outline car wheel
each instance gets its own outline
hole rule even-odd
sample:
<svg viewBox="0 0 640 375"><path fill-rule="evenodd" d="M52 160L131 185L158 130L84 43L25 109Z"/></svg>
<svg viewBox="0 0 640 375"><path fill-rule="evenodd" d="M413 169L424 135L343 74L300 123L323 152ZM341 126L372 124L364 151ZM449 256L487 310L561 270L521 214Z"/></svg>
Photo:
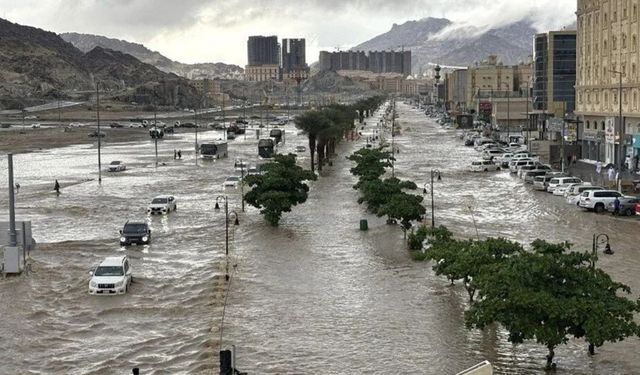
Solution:
<svg viewBox="0 0 640 375"><path fill-rule="evenodd" d="M177 205L174 206L174 211L178 210L177 209Z"/></svg>
<svg viewBox="0 0 640 375"><path fill-rule="evenodd" d="M501 169L502 168L498 167L497 166L496 171L500 171Z"/></svg>
<svg viewBox="0 0 640 375"><path fill-rule="evenodd" d="M631 216L633 215L633 211L631 209L627 209L627 211L626 209L624 213L625 215L626 216Z"/></svg>
<svg viewBox="0 0 640 375"><path fill-rule="evenodd" d="M601 203L599 203L595 205L594 210L597 213L602 213L604 210L604 205Z"/></svg>
<svg viewBox="0 0 640 375"><path fill-rule="evenodd" d="M488 172L488 169L486 168L485 167L484 172Z"/></svg>

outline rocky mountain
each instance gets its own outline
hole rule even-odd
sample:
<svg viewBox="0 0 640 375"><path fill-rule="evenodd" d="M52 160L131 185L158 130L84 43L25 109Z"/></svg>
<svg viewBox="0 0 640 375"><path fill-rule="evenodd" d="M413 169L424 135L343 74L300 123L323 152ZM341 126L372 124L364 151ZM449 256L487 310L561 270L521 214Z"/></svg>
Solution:
<svg viewBox="0 0 640 375"><path fill-rule="evenodd" d="M158 52L149 49L143 45L126 41L97 35L74 33L64 33L59 35L66 41L72 44L83 52L87 52L97 47L119 51L133 56L145 63L152 65L165 72L172 73L189 78L232 78L244 71L240 66L221 63L212 63L186 64L171 60Z"/></svg>
<svg viewBox="0 0 640 375"><path fill-rule="evenodd" d="M100 82L100 87L127 101L140 90L165 91L171 94L154 98L158 104L191 107L199 100L199 95L186 79L166 73L127 54L97 47L84 53L54 33L32 27L19 25L0 18L0 86L0 98L61 97L72 95L85 91L94 91L96 82Z"/></svg>
<svg viewBox="0 0 640 375"><path fill-rule="evenodd" d="M516 64L527 59L532 54L533 38L536 32L529 20L523 20L495 28L482 28L457 24L446 19L436 18L426 18L416 21L410 21L400 25L394 24L391 30L359 45L351 50L395 50L408 49L412 51L412 64L414 73L433 69L428 63L438 63L442 65L463 66L469 66L475 62L484 60L488 55L495 54L504 64Z"/></svg>

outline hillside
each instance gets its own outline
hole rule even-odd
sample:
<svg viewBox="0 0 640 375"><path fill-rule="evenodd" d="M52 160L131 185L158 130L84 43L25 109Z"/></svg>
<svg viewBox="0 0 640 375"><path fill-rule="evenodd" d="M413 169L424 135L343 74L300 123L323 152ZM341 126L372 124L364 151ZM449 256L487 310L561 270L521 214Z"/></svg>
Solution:
<svg viewBox="0 0 640 375"><path fill-rule="evenodd" d="M158 52L149 49L141 44L106 37L97 35L74 33L64 33L59 36L82 51L87 52L97 47L119 51L133 56L145 63L152 65L165 72L173 73L188 78L233 78L234 74L242 73L243 69L236 65L232 65L221 63L210 63L186 64L171 60Z"/></svg>
<svg viewBox="0 0 640 375"><path fill-rule="evenodd" d="M88 52L84 53L54 33L32 27L19 25L0 18L0 82L0 98L62 97L76 94L80 92L95 90L95 82L99 81L104 89L112 91L121 90L121 96L127 100L141 88L146 89L162 86L171 89L172 94L157 98L159 105L170 105L191 106L200 98L188 81L173 74L165 73L153 66L142 62L130 55L101 48L95 48Z"/></svg>
<svg viewBox="0 0 640 375"><path fill-rule="evenodd" d="M536 32L527 19L496 28L485 29L471 26L456 24L446 19L434 18L427 18L416 21L410 21L400 25L394 24L391 30L356 46L351 50L395 50L408 49L412 51L412 71L416 73L433 68L427 63L438 63L444 65L467 66L484 59L490 54L498 55L499 59L506 64L514 64L527 60L532 53L533 38Z"/></svg>

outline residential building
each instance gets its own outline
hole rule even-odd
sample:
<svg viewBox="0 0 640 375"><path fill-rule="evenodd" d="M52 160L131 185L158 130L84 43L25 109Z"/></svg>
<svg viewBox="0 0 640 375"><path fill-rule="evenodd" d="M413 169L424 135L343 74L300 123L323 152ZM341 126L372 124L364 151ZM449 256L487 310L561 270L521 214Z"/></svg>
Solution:
<svg viewBox="0 0 640 375"><path fill-rule="evenodd" d="M306 62L306 52L305 39L282 39L282 77L286 80L307 79L309 76L309 68Z"/></svg>
<svg viewBox="0 0 640 375"><path fill-rule="evenodd" d="M576 79L575 75L576 67L576 31L564 30L538 34L535 37L534 46L533 109L546 111L558 118L563 118L566 114L575 112L575 87Z"/></svg>
<svg viewBox="0 0 640 375"><path fill-rule="evenodd" d="M640 154L640 81L638 75L638 64L640 64L640 49L638 43L638 35L640 31L638 1L611 1L577 0L577 40L576 113L581 123L579 127L578 136L582 146L582 158L600 161L604 163L622 164L627 155L634 156Z"/></svg>
<svg viewBox="0 0 640 375"><path fill-rule="evenodd" d="M250 36L247 43L248 59L248 64L245 69L245 76L248 81L280 80L280 47L277 36Z"/></svg>
<svg viewBox="0 0 640 375"><path fill-rule="evenodd" d="M449 73L445 73L445 84L447 88L446 93L446 98L447 108L457 113L464 113L467 109L467 96L466 92L467 88L467 69L456 69Z"/></svg>
<svg viewBox="0 0 640 375"><path fill-rule="evenodd" d="M343 51L333 52L321 51L319 58L319 66L321 71L357 70L368 71L381 74L386 73L398 73L406 77L411 74L411 51L402 51L398 52L392 51L369 51L368 53L363 51Z"/></svg>

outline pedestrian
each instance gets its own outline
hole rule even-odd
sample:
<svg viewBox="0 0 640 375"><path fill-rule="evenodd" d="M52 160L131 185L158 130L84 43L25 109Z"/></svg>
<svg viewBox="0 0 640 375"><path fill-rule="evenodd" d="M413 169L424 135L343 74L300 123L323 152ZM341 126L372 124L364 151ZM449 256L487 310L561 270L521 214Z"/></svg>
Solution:
<svg viewBox="0 0 640 375"><path fill-rule="evenodd" d="M631 170L631 156L629 155L627 155L625 159L625 168L627 168L627 170Z"/></svg>
<svg viewBox="0 0 640 375"><path fill-rule="evenodd" d="M616 197L614 201L614 210L612 214L612 215L617 216L620 214L620 201L618 197Z"/></svg>
<svg viewBox="0 0 640 375"><path fill-rule="evenodd" d="M613 181L615 180L615 176L616 172L613 166L610 166L608 170L608 179L609 181Z"/></svg>
<svg viewBox="0 0 640 375"><path fill-rule="evenodd" d="M178 150L177 155L179 160L180 158L181 160L181 150Z"/></svg>
<svg viewBox="0 0 640 375"><path fill-rule="evenodd" d="M57 179L55 181L54 188L54 192L55 190L57 194L60 194L60 185Z"/></svg>
<svg viewBox="0 0 640 375"><path fill-rule="evenodd" d="M634 158L634 170L637 170L639 166L640 160L640 154L636 154Z"/></svg>
<svg viewBox="0 0 640 375"><path fill-rule="evenodd" d="M602 163L599 161L597 161L596 164L596 172L599 176L601 174L602 170Z"/></svg>
<svg viewBox="0 0 640 375"><path fill-rule="evenodd" d="M177 152L175 148L174 151L174 160L177 159Z"/></svg>
<svg viewBox="0 0 640 375"><path fill-rule="evenodd" d="M577 156L574 154L572 157L572 164L576 164L577 160Z"/></svg>
<svg viewBox="0 0 640 375"><path fill-rule="evenodd" d="M19 193L20 185L21 184L17 183L15 185L16 194Z"/></svg>

